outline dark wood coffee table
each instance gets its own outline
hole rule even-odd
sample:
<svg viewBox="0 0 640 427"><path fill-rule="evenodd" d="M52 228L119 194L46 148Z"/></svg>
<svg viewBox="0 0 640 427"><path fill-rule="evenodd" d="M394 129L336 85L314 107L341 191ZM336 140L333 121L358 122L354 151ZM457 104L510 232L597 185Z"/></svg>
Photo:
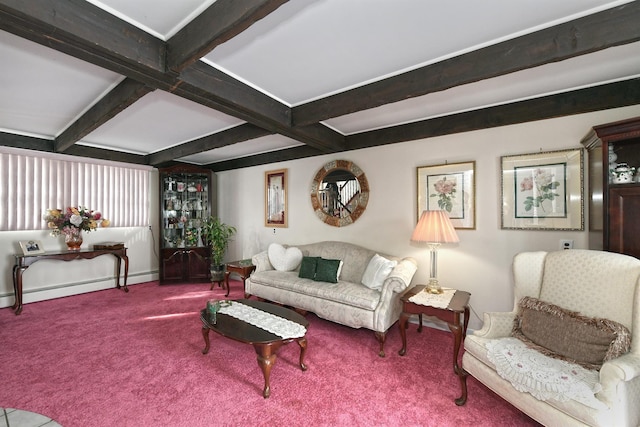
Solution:
<svg viewBox="0 0 640 427"><path fill-rule="evenodd" d="M298 338L286 339L236 318L220 313L216 314L216 323L213 322L206 308L201 310L202 332L206 344L201 353L207 354L210 348L209 331L213 331L225 337L244 343L252 344L257 354L257 360L263 374L264 382L263 397L268 398L270 394L270 376L271 370L276 360L276 353L282 345L296 341L300 347L300 357L299 361L302 371L307 371L307 366L303 363L307 347L307 341L305 336ZM291 310L270 303L245 299L235 301L289 320L308 328L309 323L303 316Z"/></svg>

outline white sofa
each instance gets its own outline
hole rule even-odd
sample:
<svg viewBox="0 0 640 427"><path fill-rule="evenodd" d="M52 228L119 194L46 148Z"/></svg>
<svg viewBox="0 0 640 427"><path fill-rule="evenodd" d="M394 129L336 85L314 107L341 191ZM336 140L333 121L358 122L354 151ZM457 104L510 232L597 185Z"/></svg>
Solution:
<svg viewBox="0 0 640 427"><path fill-rule="evenodd" d="M417 269L417 262L411 258L401 258L378 253L381 256L398 262L384 281L381 290L370 289L361 283L366 268L371 260L378 252L349 243L333 241L321 242L297 246L304 256L338 259L343 261L338 283L326 283L298 277L299 267L292 271L277 271L270 262L267 250L252 257L252 262L257 268L245 282L245 294L254 296L277 303L312 312L322 318L354 328L364 327L373 331L379 343L379 355L384 358L384 344L387 330L399 319L401 308L400 296L408 288Z"/></svg>
<svg viewBox="0 0 640 427"><path fill-rule="evenodd" d="M471 375L538 422L548 426L640 426L640 295L638 288L640 273L640 260L629 256L608 252L585 250L567 250L555 252L527 252L516 255L513 261L513 271L515 283L515 303L512 312L484 313L484 328L466 337L462 362L464 373ZM599 370L587 370L594 380L585 399L563 391L552 397L544 396L536 398L534 394L552 392L554 385L546 371L547 365L528 363L540 356L538 350L516 367L524 373L530 368L536 378L542 378L542 383L532 383L537 389L530 392L518 391L515 386L522 387L516 374L504 369L502 354L516 358L521 356L518 352L498 353L489 351L515 338L508 338L521 322L514 324L518 310L527 311L521 306L532 299L523 297L532 297L580 314L574 316L579 320L608 319L618 323L631 337L630 351L604 360ZM582 348L593 343L578 343L577 338L580 334L557 338L570 329L563 327L565 322L558 328L548 328L547 336L570 349ZM576 373L581 371L570 370L556 376L563 381L567 379L566 372ZM466 402L467 394L465 385L460 404ZM574 318L561 314L559 318L564 322ZM579 387L587 386L587 380L576 383ZM557 356L550 360L556 367ZM532 366L542 367L535 371ZM534 321L528 324L538 326ZM520 346L520 340L514 340Z"/></svg>

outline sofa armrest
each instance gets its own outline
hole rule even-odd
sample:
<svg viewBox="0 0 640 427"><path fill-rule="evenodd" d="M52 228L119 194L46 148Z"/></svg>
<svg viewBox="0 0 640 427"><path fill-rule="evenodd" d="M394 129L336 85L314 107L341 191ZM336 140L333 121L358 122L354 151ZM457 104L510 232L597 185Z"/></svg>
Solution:
<svg viewBox="0 0 640 427"><path fill-rule="evenodd" d="M404 258L398 262L396 266L387 277L383 283L380 298L377 306L374 312L374 323L373 328L375 331L382 332L386 331L391 325L397 321L401 310L401 306L400 298L402 294L409 286L414 275L417 270L417 262L412 258Z"/></svg>
<svg viewBox="0 0 640 427"><path fill-rule="evenodd" d="M389 292L402 293L408 288L414 275L417 270L417 262L412 258L404 258L398 262L398 263L387 277L383 283L383 286L381 290L382 295L381 299L390 298L384 294Z"/></svg>
<svg viewBox="0 0 640 427"><path fill-rule="evenodd" d="M270 270L274 270L274 267L270 263L267 251L264 251L257 254L252 257L252 264L256 266L255 272L265 271Z"/></svg>
<svg viewBox="0 0 640 427"><path fill-rule="evenodd" d="M474 332L473 335L490 339L506 337L510 336L513 326L513 322L516 316L516 312L491 312L483 314L484 322L482 328Z"/></svg>

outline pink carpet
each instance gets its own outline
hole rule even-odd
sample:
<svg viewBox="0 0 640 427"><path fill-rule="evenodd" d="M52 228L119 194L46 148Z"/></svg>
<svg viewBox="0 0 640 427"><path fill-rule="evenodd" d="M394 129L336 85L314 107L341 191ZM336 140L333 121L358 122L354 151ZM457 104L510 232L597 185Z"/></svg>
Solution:
<svg viewBox="0 0 640 427"><path fill-rule="evenodd" d="M10 308L0 309L0 407L23 409L49 416L65 427L112 426L304 425L449 426L533 426L537 424L472 378L468 379L469 399L464 407L455 406L454 399L460 395L459 382L452 369L452 336L448 332L427 328L417 334L415 324L407 330L408 350L404 358L396 354L402 345L396 325L388 333L385 358L377 357L377 343L372 332L364 329L356 330L329 322L309 314L308 348L306 360L309 370L303 373L298 366L299 348L295 343L281 348L271 374L271 398L262 398L263 379L252 347L211 334L212 347L208 355L200 354L204 344L199 313L209 299L224 296L219 287L210 292L208 283L161 286L153 282L131 286L129 294L113 289L25 305L22 315L16 317ZM239 282L233 282L230 298L242 298Z"/></svg>

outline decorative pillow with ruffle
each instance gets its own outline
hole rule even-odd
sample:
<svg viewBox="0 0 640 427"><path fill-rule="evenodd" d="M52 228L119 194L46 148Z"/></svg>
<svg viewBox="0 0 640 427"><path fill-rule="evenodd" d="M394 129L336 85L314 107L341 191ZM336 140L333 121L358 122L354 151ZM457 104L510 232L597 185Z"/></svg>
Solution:
<svg viewBox="0 0 640 427"><path fill-rule="evenodd" d="M580 314L532 297L523 297L519 303L518 308L518 313L514 321L512 335L543 354L552 357L578 364L588 369L599 370L603 363L630 351L631 339L630 332L623 324L607 319L587 317Z"/></svg>

